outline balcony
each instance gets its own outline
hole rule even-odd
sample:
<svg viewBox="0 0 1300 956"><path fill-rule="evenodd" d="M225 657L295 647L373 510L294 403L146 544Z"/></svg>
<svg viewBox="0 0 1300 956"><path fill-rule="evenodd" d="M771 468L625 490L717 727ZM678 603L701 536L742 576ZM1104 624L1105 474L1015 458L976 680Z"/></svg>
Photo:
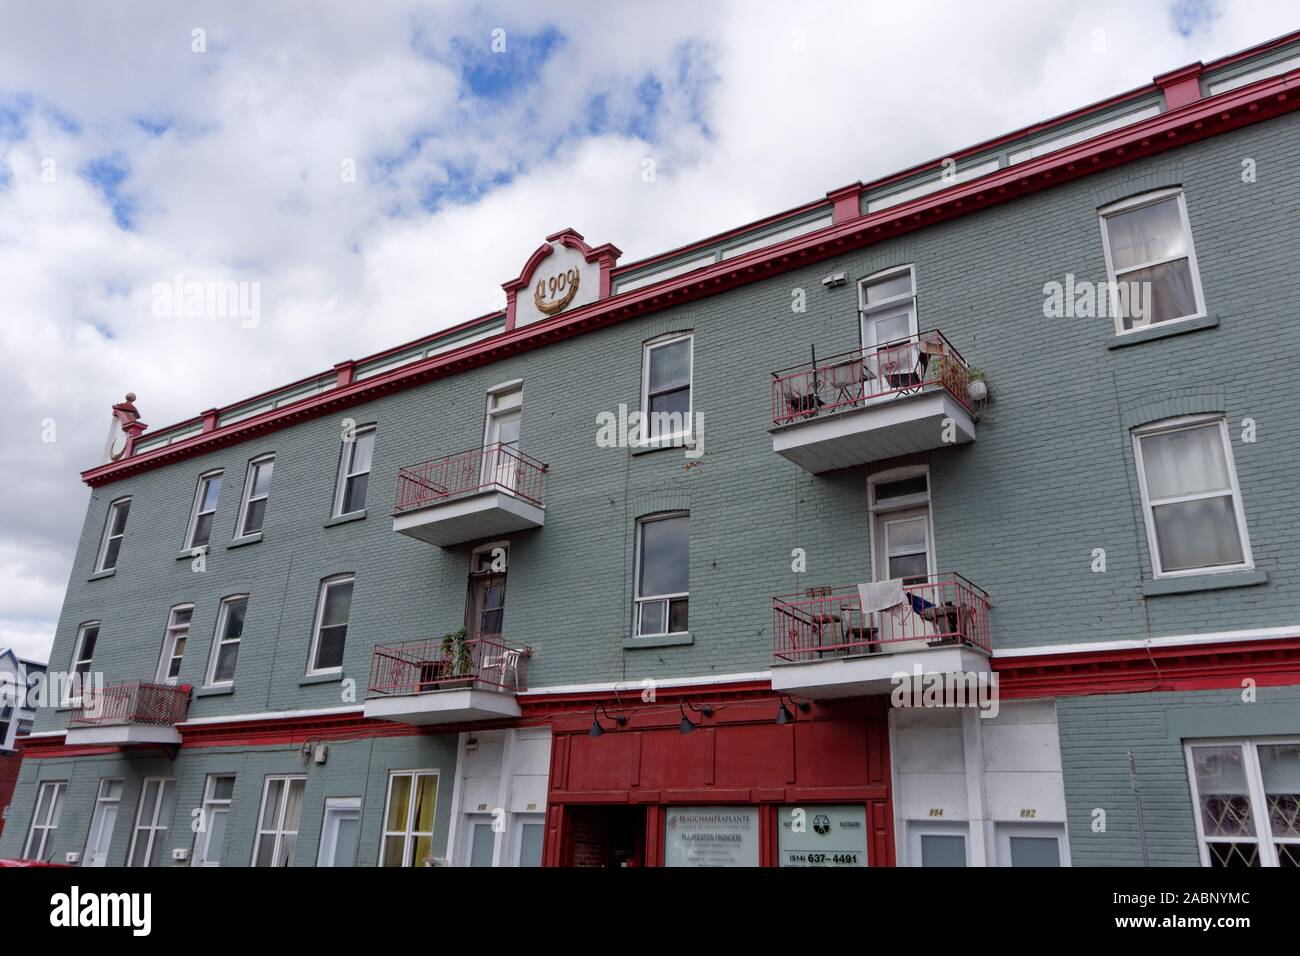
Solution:
<svg viewBox="0 0 1300 956"><path fill-rule="evenodd" d="M967 392L971 372L965 360L940 332L932 331L885 346L856 350L772 374L773 450L814 474L975 440L972 404Z"/></svg>
<svg viewBox="0 0 1300 956"><path fill-rule="evenodd" d="M366 717L422 725L514 718L522 714L514 696L527 688L526 670L531 648L509 644L497 636L474 638L450 637L439 640L421 640L375 646L369 688L363 711Z"/></svg>
<svg viewBox="0 0 1300 956"><path fill-rule="evenodd" d="M891 691L895 674L989 674L988 594L958 574L947 573L903 585L904 602L886 610L864 612L857 585L814 588L772 599L774 645L773 690L821 699L869 695Z"/></svg>
<svg viewBox="0 0 1300 956"><path fill-rule="evenodd" d="M399 470L393 530L441 547L445 547L544 526L543 482L548 466L509 445L496 444L455 454Z"/></svg>
<svg viewBox="0 0 1300 956"><path fill-rule="evenodd" d="M87 685L79 704L73 709L65 742L70 745L95 744L126 745L136 744L179 745L182 738L176 726L186 720L191 697L191 686L130 681L106 685L98 691Z"/></svg>

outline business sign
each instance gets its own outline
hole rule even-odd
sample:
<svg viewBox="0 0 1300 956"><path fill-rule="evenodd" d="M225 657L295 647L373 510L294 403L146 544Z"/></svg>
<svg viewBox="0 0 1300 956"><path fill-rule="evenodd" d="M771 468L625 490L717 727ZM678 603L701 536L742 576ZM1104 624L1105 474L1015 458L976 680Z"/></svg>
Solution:
<svg viewBox="0 0 1300 956"><path fill-rule="evenodd" d="M667 809L665 823L665 867L757 867L759 863L759 826L757 809L750 807L681 807Z"/></svg>
<svg viewBox="0 0 1300 956"><path fill-rule="evenodd" d="M803 807L783 807L778 812L778 845L779 865L785 867L867 867L867 828L865 807L861 805L827 806L810 805Z"/></svg>

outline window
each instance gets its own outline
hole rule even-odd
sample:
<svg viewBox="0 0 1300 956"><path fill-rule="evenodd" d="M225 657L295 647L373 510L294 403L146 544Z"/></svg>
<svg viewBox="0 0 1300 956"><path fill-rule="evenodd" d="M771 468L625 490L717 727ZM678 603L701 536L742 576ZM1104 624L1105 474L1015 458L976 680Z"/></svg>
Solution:
<svg viewBox="0 0 1300 956"><path fill-rule="evenodd" d="M210 539L211 531L221 487L222 472L218 471L204 475L199 478L186 542L185 551L207 547Z"/></svg>
<svg viewBox="0 0 1300 956"><path fill-rule="evenodd" d="M41 783L38 790L37 799L28 838L23 853L23 858L50 862L53 854L52 839L58 825L62 807L63 796L67 785L65 781Z"/></svg>
<svg viewBox="0 0 1300 956"><path fill-rule="evenodd" d="M246 537L260 533L262 529L270 490L274 461L274 455L268 455L250 461L248 470L238 526L237 537Z"/></svg>
<svg viewBox="0 0 1300 956"><path fill-rule="evenodd" d="M1202 865L1219 868L1300 867L1300 740L1263 740L1217 741L1187 745L1187 753Z"/></svg>
<svg viewBox="0 0 1300 956"><path fill-rule="evenodd" d="M643 519L638 526L636 585L636 636L646 636L688 632L688 546L689 516L686 512Z"/></svg>
<svg viewBox="0 0 1300 956"><path fill-rule="evenodd" d="M296 845L306 778L302 776L267 776L265 784L257 834L253 854L253 865L257 867L286 867L292 859Z"/></svg>
<svg viewBox="0 0 1300 956"><path fill-rule="evenodd" d="M9 735L14 709L10 704L0 704L0 750L5 750L10 749L9 739Z"/></svg>
<svg viewBox="0 0 1300 956"><path fill-rule="evenodd" d="M390 777L381 854L381 867L407 867L427 865L432 858L432 839L433 821L436 804L438 779L436 771L393 772Z"/></svg>
<svg viewBox="0 0 1300 956"><path fill-rule="evenodd" d="M172 780L160 778L145 778L136 818L131 848L128 855L128 867L155 867L160 863L175 797L175 784Z"/></svg>
<svg viewBox="0 0 1300 956"><path fill-rule="evenodd" d="M519 453L522 407L522 386L500 386L488 392L481 480L483 486L497 486L512 492L518 489L521 465Z"/></svg>
<svg viewBox="0 0 1300 956"><path fill-rule="evenodd" d="M211 658L206 679L206 685L227 685L233 683L248 601L248 595L238 595L225 598L222 602L218 616Z"/></svg>
<svg viewBox="0 0 1300 956"><path fill-rule="evenodd" d="M911 866L932 867L967 867L967 823L909 823L909 862Z"/></svg>
<svg viewBox="0 0 1300 956"><path fill-rule="evenodd" d="M520 818L516 835L517 858L515 862L517 867L542 867L544 832L544 824L540 815Z"/></svg>
<svg viewBox="0 0 1300 956"><path fill-rule="evenodd" d="M336 492L335 515L340 516L365 510L367 489L375 437L375 427L371 425L356 430L351 441L346 440L342 443L338 485Z"/></svg>
<svg viewBox="0 0 1300 956"><path fill-rule="evenodd" d="M84 857L84 865L92 867L103 867L107 865L110 846L119 811L124 783L120 778L115 780L105 779L100 781Z"/></svg>
<svg viewBox="0 0 1300 956"><path fill-rule="evenodd" d="M356 797L326 799L317 863L318 867L352 867L354 863L360 828L361 799Z"/></svg>
<svg viewBox="0 0 1300 956"><path fill-rule="evenodd" d="M1068 849L1063 825L1047 824L1000 824L996 826L998 862L1000 866L1019 867L1061 867L1069 864Z"/></svg>
<svg viewBox="0 0 1300 956"><path fill-rule="evenodd" d="M1129 291L1113 304L1118 332L1123 333L1150 325L1204 314L1204 304L1184 195L1180 190L1164 190L1115 204L1100 211L1104 251L1110 280ZM1135 301L1142 301L1144 314L1138 316Z"/></svg>
<svg viewBox="0 0 1300 956"><path fill-rule="evenodd" d="M131 497L112 502L109 507L95 569L96 572L115 570L131 504Z"/></svg>
<svg viewBox="0 0 1300 956"><path fill-rule="evenodd" d="M170 612L164 638L163 647L157 674L157 681L172 684L176 683L181 667L193 612L193 605L185 605L173 608Z"/></svg>
<svg viewBox="0 0 1300 956"><path fill-rule="evenodd" d="M324 580L321 585L312 644L309 659L309 674L341 670L350 611L354 579L352 575L345 575Z"/></svg>
<svg viewBox="0 0 1300 956"><path fill-rule="evenodd" d="M74 647L71 664L71 679L67 688L67 695L64 702L65 706L77 706L80 702L83 690L89 684L91 666L100 628L99 622L89 622L81 626Z"/></svg>
<svg viewBox="0 0 1300 956"><path fill-rule="evenodd" d="M1135 451L1153 571L1158 576L1249 568L1253 564L1225 419L1204 417L1180 419L1135 430Z"/></svg>
<svg viewBox="0 0 1300 956"><path fill-rule="evenodd" d="M496 834L491 816L475 815L467 818L470 831L470 843L469 866L480 868L492 867L496 844Z"/></svg>
<svg viewBox="0 0 1300 956"><path fill-rule="evenodd" d="M203 801L200 816L200 829L196 836L192 866L219 866L226 838L228 819L232 802L235 782L235 775L209 775L206 779Z"/></svg>
<svg viewBox="0 0 1300 956"><path fill-rule="evenodd" d="M645 346L643 362L643 425L642 440L651 443L685 439L692 431L692 402L693 336L688 334L650 343Z"/></svg>

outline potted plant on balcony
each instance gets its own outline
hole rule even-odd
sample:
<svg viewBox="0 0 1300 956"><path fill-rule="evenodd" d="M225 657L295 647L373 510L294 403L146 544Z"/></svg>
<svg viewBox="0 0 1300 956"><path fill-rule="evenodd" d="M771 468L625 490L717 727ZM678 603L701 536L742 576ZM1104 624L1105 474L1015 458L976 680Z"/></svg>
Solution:
<svg viewBox="0 0 1300 956"><path fill-rule="evenodd" d="M474 681L473 658L466 628L462 627L455 632L444 635L441 642L443 673L443 680L440 686L445 689L471 687Z"/></svg>
<svg viewBox="0 0 1300 956"><path fill-rule="evenodd" d="M976 367L969 367L968 375L967 393L972 402L979 406L988 400L990 393L989 387L984 372Z"/></svg>

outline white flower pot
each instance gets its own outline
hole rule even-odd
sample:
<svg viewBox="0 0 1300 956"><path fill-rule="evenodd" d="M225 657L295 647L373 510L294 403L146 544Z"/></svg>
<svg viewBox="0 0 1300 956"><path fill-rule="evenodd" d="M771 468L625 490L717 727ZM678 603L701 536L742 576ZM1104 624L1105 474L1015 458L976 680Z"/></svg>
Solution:
<svg viewBox="0 0 1300 956"><path fill-rule="evenodd" d="M974 402L982 402L988 397L988 387L986 382L981 379L974 379L968 382L967 390L969 398Z"/></svg>

